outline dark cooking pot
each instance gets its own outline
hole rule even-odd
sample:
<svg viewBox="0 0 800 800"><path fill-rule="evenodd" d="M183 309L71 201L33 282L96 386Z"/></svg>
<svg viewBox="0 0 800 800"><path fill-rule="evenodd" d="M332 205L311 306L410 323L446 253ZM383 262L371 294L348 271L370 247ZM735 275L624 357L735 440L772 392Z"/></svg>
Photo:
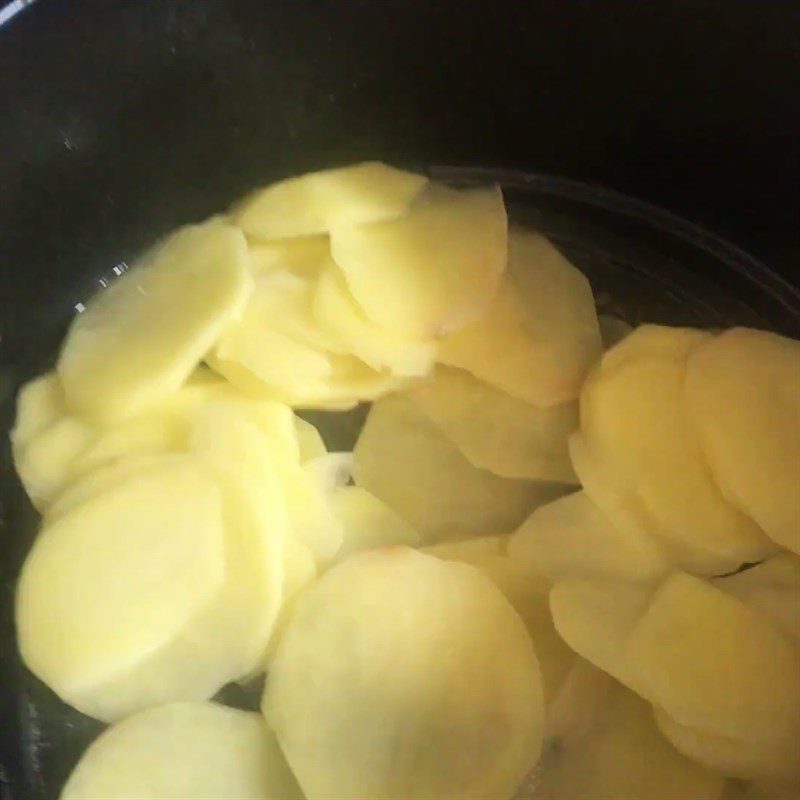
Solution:
<svg viewBox="0 0 800 800"><path fill-rule="evenodd" d="M294 172L365 158L379 158L462 181L487 174L440 165L482 166L505 185L513 213L545 230L587 271L603 301L635 320L718 325L742 322L800 336L798 189L800 185L800 77L797 4L780 0L675 0L652 3L446 0L238 0L40 0L11 18L19 0L0 15L0 129L0 427L9 429L14 392L21 381L48 365L75 303L95 290L97 278L175 225L208 216L254 185ZM37 520L14 479L4 437L0 459L0 575L0 798L55 798L63 779L99 725L66 708L22 669L14 652L12 586ZM676 211L753 252L758 260L663 211L574 181L602 185ZM232 692L226 700L247 705L247 694Z"/></svg>

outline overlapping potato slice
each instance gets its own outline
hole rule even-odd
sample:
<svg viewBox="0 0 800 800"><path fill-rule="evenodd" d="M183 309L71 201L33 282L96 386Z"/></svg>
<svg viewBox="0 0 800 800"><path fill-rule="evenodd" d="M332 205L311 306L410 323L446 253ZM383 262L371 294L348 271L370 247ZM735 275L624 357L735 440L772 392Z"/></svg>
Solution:
<svg viewBox="0 0 800 800"><path fill-rule="evenodd" d="M379 162L365 162L354 165L310 173L273 184L250 195L233 211L233 219L246 233L265 239L277 239L325 233L335 228L392 219L404 214L413 200L424 188L428 181L425 177L393 168Z"/></svg>
<svg viewBox="0 0 800 800"><path fill-rule="evenodd" d="M252 290L246 242L240 230L215 218L203 224L180 229L89 302L85 310L73 320L56 366L69 406L92 419L107 420L122 417L178 389L221 334L224 328L240 314Z"/></svg>
<svg viewBox="0 0 800 800"><path fill-rule="evenodd" d="M188 798L224 798L228 800L301 800L303 796L287 765L273 734L269 730L259 714L232 709L213 703L171 703L137 713L104 732L88 749L72 773L61 794L61 800L184 800Z"/></svg>
<svg viewBox="0 0 800 800"><path fill-rule="evenodd" d="M541 742L543 712L538 664L521 619L490 581L468 565L445 562L404 547L389 547L356 555L330 570L301 599L273 662L262 708L307 798L314 800L325 798L486 799L510 796L537 757Z"/></svg>
<svg viewBox="0 0 800 800"><path fill-rule="evenodd" d="M517 527L533 508L564 493L565 488L562 484L503 478L473 466L427 417L406 397L396 395L383 398L374 404L354 450L356 483L386 503L417 530L426 542L441 539L450 534L465 536L509 531Z"/></svg>
<svg viewBox="0 0 800 800"><path fill-rule="evenodd" d="M439 361L467 370L480 379L534 405L545 407L574 400L578 396L581 384L590 366L601 353L602 345L591 287L583 274L569 263L549 241L535 233L512 229L509 236L508 268L491 305L480 319L442 339L439 346Z"/></svg>
<svg viewBox="0 0 800 800"><path fill-rule="evenodd" d="M608 577L634 581L651 579L664 574L670 568L668 559L656 540L641 530L633 530L623 525L618 525L589 498L584 491L579 491L539 507L510 538L508 551L511 558L538 570L554 580L587 577Z"/></svg>
<svg viewBox="0 0 800 800"><path fill-rule="evenodd" d="M598 320L602 344L605 349L609 349L619 343L633 331L633 327L622 319L618 317L608 314L598 314Z"/></svg>
<svg viewBox="0 0 800 800"><path fill-rule="evenodd" d="M248 240L248 249L250 256L250 268L255 277L282 269L307 280L315 280L331 257L328 235L313 235L267 241Z"/></svg>
<svg viewBox="0 0 800 800"><path fill-rule="evenodd" d="M800 554L800 382L800 342L763 331L738 328L722 333L696 349L689 357L684 392L686 408L715 481L724 497L740 510L753 518L774 542Z"/></svg>
<svg viewBox="0 0 800 800"><path fill-rule="evenodd" d="M490 303L506 264L507 250L507 219L501 191L498 187L460 191L437 186L428 189L404 216L389 221L337 226L331 230L331 252L334 260L341 269L354 298L371 320L381 326L423 339L430 339L457 329L478 318Z"/></svg>
<svg viewBox="0 0 800 800"><path fill-rule="evenodd" d="M294 419L299 450L299 456L301 463L326 455L327 449L323 439L317 428L311 423L306 420L296 416Z"/></svg>
<svg viewBox="0 0 800 800"><path fill-rule="evenodd" d="M466 371L439 366L431 378L412 387L407 395L438 427L474 465L504 477L548 480L569 483L577 482L569 457L567 442L569 435L578 428L578 409L576 403L567 403L543 409L512 397L477 379Z"/></svg>

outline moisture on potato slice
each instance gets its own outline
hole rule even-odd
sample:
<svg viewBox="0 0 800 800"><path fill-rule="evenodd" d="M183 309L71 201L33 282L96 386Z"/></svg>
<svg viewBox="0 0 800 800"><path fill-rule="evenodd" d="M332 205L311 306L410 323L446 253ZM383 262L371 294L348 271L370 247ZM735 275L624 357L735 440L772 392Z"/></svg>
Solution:
<svg viewBox="0 0 800 800"><path fill-rule="evenodd" d="M258 190L245 199L233 212L233 219L246 233L264 239L277 239L325 233L335 228L392 219L404 214L413 200L428 183L425 177L393 168L380 162L364 162L346 167L325 170L287 179Z"/></svg>
<svg viewBox="0 0 800 800"><path fill-rule="evenodd" d="M543 408L519 400L477 379L466 371L440 366L429 379L411 387L408 396L436 425L474 465L504 477L578 483L568 453L568 436L578 428L578 408L575 402Z"/></svg>
<svg viewBox="0 0 800 800"><path fill-rule="evenodd" d="M355 301L340 270L334 264L322 271L316 285L313 303L313 312L318 324L348 352L352 353L378 372L384 369L399 376L411 377L424 376L432 369L436 354L436 345L433 340L410 336L377 325L369 319Z"/></svg>
<svg viewBox="0 0 800 800"><path fill-rule="evenodd" d="M800 387L800 342L763 331L740 328L727 331L698 347L689 357L684 389L685 405L716 483L727 500L756 521L771 539L796 553L800 553Z"/></svg>
<svg viewBox="0 0 800 800"><path fill-rule="evenodd" d="M237 710L213 703L172 703L142 711L109 728L92 743L71 774L60 796L61 800L232 800L302 800L303 796L274 737L259 714Z"/></svg>
<svg viewBox="0 0 800 800"><path fill-rule="evenodd" d="M669 568L669 561L657 541L642 531L633 531L623 525L619 526L588 497L584 491L579 491L539 507L510 538L508 551L511 558L534 567L554 580L577 578L607 577L629 580L647 580L664 574Z"/></svg>
<svg viewBox="0 0 800 800"><path fill-rule="evenodd" d="M386 503L417 530L426 542L442 539L450 535L471 536L510 531L517 527L533 508L564 493L565 488L562 484L503 478L472 465L444 435L406 396L394 395L383 398L373 405L354 450L356 483Z"/></svg>
<svg viewBox="0 0 800 800"><path fill-rule="evenodd" d="M336 227L331 230L331 252L334 260L341 269L354 298L371 320L381 326L423 339L430 339L457 329L478 318L490 303L505 267L507 254L507 218L500 187L459 191L437 186L422 195L406 215L390 221Z"/></svg>
<svg viewBox="0 0 800 800"><path fill-rule="evenodd" d="M528 769L536 762L541 742L543 714L539 668L528 636L517 614L491 582L470 566L435 559L405 547L394 546L358 554L333 568L302 596L273 662L262 708L308 800L373 798L377 800L491 800L512 795Z"/></svg>
<svg viewBox="0 0 800 800"><path fill-rule="evenodd" d="M581 272L569 263L549 241L536 233L512 229L509 236L508 268L491 305L480 319L440 340L438 359L443 363L469 371L478 378L521 400L543 407L564 403L577 398L583 380L592 363L599 357L602 347L594 300L589 282Z"/></svg>
<svg viewBox="0 0 800 800"><path fill-rule="evenodd" d="M240 314L252 290L246 243L241 231L217 219L178 230L87 304L86 309L72 321L56 366L70 407L92 419L106 420L122 417L178 389L231 321Z"/></svg>

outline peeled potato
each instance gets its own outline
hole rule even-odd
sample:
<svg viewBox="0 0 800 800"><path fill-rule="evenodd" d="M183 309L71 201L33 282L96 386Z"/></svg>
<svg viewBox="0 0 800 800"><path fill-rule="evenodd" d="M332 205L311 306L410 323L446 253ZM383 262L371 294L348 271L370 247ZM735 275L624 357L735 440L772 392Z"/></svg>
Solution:
<svg viewBox="0 0 800 800"><path fill-rule="evenodd" d="M266 239L276 239L326 233L334 228L391 219L401 216L427 183L425 177L393 168L379 162L365 162L355 165L311 173L279 182L253 193L234 212L234 220L246 233Z"/></svg>
<svg viewBox="0 0 800 800"><path fill-rule="evenodd" d="M569 435L578 428L578 411L576 402L542 408L518 400L478 380L465 371L439 366L431 378L413 387L408 394L411 399L447 436L474 465L505 477L549 480L570 483L578 482L569 458L567 442Z"/></svg>
<svg viewBox="0 0 800 800"><path fill-rule="evenodd" d="M289 769L274 737L258 714L234 709L211 703L172 703L137 713L107 730L89 747L72 773L60 796L62 800L184 800L197 798L237 800L302 800L303 796Z"/></svg>
<svg viewBox="0 0 800 800"><path fill-rule="evenodd" d="M677 751L657 730L650 705L614 681L608 680L608 685L586 732L562 743L550 753L546 751L537 771L538 780L531 797L535 800L577 800L582 797L596 800L718 800L722 791L724 779L694 763Z"/></svg>
<svg viewBox="0 0 800 800"><path fill-rule="evenodd" d="M592 291L586 277L568 262L548 240L538 234L513 229L509 236L508 269L490 306L480 319L443 338L439 347L439 361L469 371L478 378L515 397L538 406L546 407L574 400L578 396L582 382L590 366L600 354L602 346Z"/></svg>
<svg viewBox="0 0 800 800"><path fill-rule="evenodd" d="M430 800L440 798L492 800L511 796L539 753L543 711L537 661L521 620L493 584L470 566L445 562L403 547L388 547L354 556L326 573L302 598L275 657L262 708L308 800L383 798Z"/></svg>
<svg viewBox="0 0 800 800"><path fill-rule="evenodd" d="M516 527L533 508L563 493L562 484L505 479L473 466L439 430L409 399L401 396L388 396L374 404L354 450L356 483L382 500L422 534L425 541L445 538L448 534L477 535L509 531Z"/></svg>
<svg viewBox="0 0 800 800"><path fill-rule="evenodd" d="M331 232L331 254L343 273L354 298L374 323L408 335L429 339L459 328L480 316L489 304L505 267L507 251L507 219L501 191L497 188L458 191L436 186L420 197L406 216L388 221L334 227Z"/></svg>
<svg viewBox="0 0 800 800"><path fill-rule="evenodd" d="M763 331L739 328L724 332L696 349L689 357L684 391L687 410L714 478L724 497L741 511L753 518L774 542L800 554L800 383L800 342Z"/></svg>
<svg viewBox="0 0 800 800"><path fill-rule="evenodd" d="M432 369L436 353L435 341L406 335L383 328L368 319L354 299L340 270L333 264L322 272L317 283L313 303L313 313L319 325L347 351L355 355L375 370L386 369L399 376L423 376Z"/></svg>
<svg viewBox="0 0 800 800"><path fill-rule="evenodd" d="M324 265L330 261L330 249L328 235L315 235L265 241L248 241L251 269L255 277L278 270L285 270L306 279L316 279Z"/></svg>
<svg viewBox="0 0 800 800"><path fill-rule="evenodd" d="M105 420L122 417L179 388L230 322L240 314L252 290L245 239L239 230L217 219L183 229L175 233L89 303L84 311L73 321L62 348L57 367L69 406L91 418Z"/></svg>
<svg viewBox="0 0 800 800"><path fill-rule="evenodd" d="M323 439L318 430L313 424L299 417L295 417L294 421L295 423L297 439L299 447L299 456L301 463L327 454L327 449Z"/></svg>
<svg viewBox="0 0 800 800"><path fill-rule="evenodd" d="M613 519L604 513L584 492L580 491L558 499L535 510L531 515L511 537L509 543L509 556L513 559L536 568L554 580L585 577L608 577L634 581L651 579L664 574L669 568L669 562L658 542L641 531L632 531L624 526L615 525Z"/></svg>
<svg viewBox="0 0 800 800"><path fill-rule="evenodd" d="M60 382L55 372L48 372L24 384L18 392L14 425L10 434L11 442L15 449L22 448L35 436L49 427L65 414L65 402Z"/></svg>

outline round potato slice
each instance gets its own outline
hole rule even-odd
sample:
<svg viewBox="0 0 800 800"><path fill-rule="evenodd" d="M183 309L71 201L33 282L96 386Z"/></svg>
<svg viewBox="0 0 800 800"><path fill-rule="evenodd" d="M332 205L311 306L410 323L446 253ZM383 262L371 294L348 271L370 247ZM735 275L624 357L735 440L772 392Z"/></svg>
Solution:
<svg viewBox="0 0 800 800"><path fill-rule="evenodd" d="M289 769L274 737L259 714L237 710L212 703L172 703L137 713L107 730L88 748L63 788L60 800L233 800L302 800L303 796Z"/></svg>
<svg viewBox="0 0 800 800"><path fill-rule="evenodd" d="M308 800L416 799L489 800L511 796L538 756L541 743L543 712L539 668L528 636L518 616L493 584L472 567L440 560L404 547L388 547L354 556L326 573L301 599L274 660L262 707Z"/></svg>
<svg viewBox="0 0 800 800"><path fill-rule="evenodd" d="M221 221L214 219L201 225L187 227L176 232L89 303L84 311L72 322L56 365L69 406L90 418L106 420L122 417L177 389L215 343L225 326L241 313L252 289L246 243L241 231Z"/></svg>

